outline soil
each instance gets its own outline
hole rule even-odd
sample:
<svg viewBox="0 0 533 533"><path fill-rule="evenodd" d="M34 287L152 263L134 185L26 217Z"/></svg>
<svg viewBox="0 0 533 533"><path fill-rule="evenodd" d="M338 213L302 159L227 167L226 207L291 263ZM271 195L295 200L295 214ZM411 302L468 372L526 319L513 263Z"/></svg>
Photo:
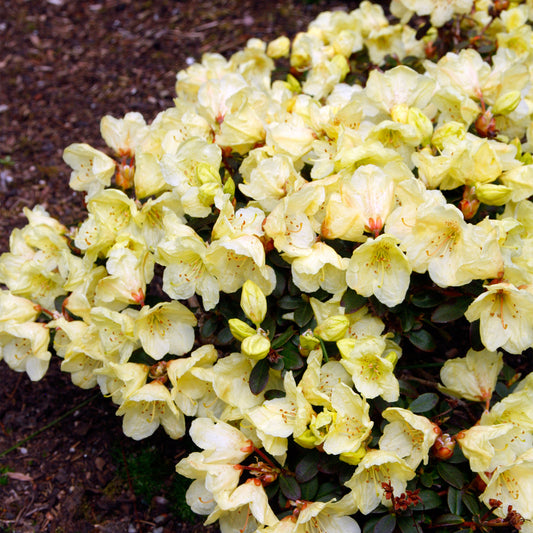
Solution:
<svg viewBox="0 0 533 533"><path fill-rule="evenodd" d="M348 7L341 1L298 2L294 0L267 3L250 0L211 0L207 1L143 0L2 0L0 10L0 252L7 251L11 230L27 223L21 209L40 204L67 226L79 222L84 216L83 196L68 189L69 170L62 160L63 148L74 142L86 142L99 149L105 148L98 131L101 117L107 114L119 117L130 111L140 111L149 122L160 111L172 105L176 72L187 65L188 58L199 59L204 52L213 51L228 55L243 47L248 39L255 36L267 41L283 34L294 37L322 10ZM22 533L34 532L79 533L96 531L108 533L216 531L195 523L182 502L184 487L172 472L175 464L186 451L188 442L171 440L160 432L139 443L124 437L112 403L93 390L81 390L53 363L47 376L33 384L25 374L16 374L0 361L0 531ZM150 474L160 481L154 487ZM359 2L350 2L350 10Z"/></svg>

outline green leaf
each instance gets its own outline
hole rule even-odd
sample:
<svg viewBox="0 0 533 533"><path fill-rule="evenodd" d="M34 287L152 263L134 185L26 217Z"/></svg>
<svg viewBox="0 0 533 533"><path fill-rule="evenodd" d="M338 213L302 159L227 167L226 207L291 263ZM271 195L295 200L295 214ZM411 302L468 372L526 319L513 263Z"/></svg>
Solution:
<svg viewBox="0 0 533 533"><path fill-rule="evenodd" d="M286 396L286 395L285 391L280 390L276 389L269 389L264 393L265 400L271 400L277 398L282 398Z"/></svg>
<svg viewBox="0 0 533 533"><path fill-rule="evenodd" d="M431 315L431 320L436 323L448 323L461 318L464 314L471 302L471 298L459 298L455 301L451 303L445 303L437 307Z"/></svg>
<svg viewBox="0 0 533 533"><path fill-rule="evenodd" d="M339 498L342 494L341 489L337 483L326 482L319 485L319 488L314 501L321 501L326 502L334 498Z"/></svg>
<svg viewBox="0 0 533 533"><path fill-rule="evenodd" d="M415 516L399 516L397 521L399 528L402 533L423 533L423 531L415 520Z"/></svg>
<svg viewBox="0 0 533 533"><path fill-rule="evenodd" d="M375 518L371 518L365 522L362 529L362 533L372 533L376 524L380 519L379 517L373 517Z"/></svg>
<svg viewBox="0 0 533 533"><path fill-rule="evenodd" d="M286 498L290 500L296 500L301 499L301 492L299 484L293 476L284 475L280 475L279 479L280 487L281 491Z"/></svg>
<svg viewBox="0 0 533 533"><path fill-rule="evenodd" d="M216 340L217 338L217 344L226 345L231 343L234 339L234 338L229 328L230 327L224 327L218 334Z"/></svg>
<svg viewBox="0 0 533 533"><path fill-rule="evenodd" d="M374 533L393 533L396 526L396 519L395 515L391 514L387 514L380 519L376 524L373 530Z"/></svg>
<svg viewBox="0 0 533 533"><path fill-rule="evenodd" d="M288 343L291 338L295 333L295 330L294 330L291 325L285 332L274 338L274 339L271 344L271 345L273 349L277 349L282 347L286 344Z"/></svg>
<svg viewBox="0 0 533 533"><path fill-rule="evenodd" d="M462 497L462 501L470 512L474 515L478 515L482 513L482 508L479 499L474 495L470 493L464 493Z"/></svg>
<svg viewBox="0 0 533 533"><path fill-rule="evenodd" d="M408 332L406 336L413 345L419 349L426 352L430 352L435 350L436 344L431 334L427 330L422 329L418 330L413 330Z"/></svg>
<svg viewBox="0 0 533 533"><path fill-rule="evenodd" d="M464 523L465 521L462 517L454 514L444 514L440 516L433 522L433 525L458 525Z"/></svg>
<svg viewBox="0 0 533 533"><path fill-rule="evenodd" d="M341 302L344 307L347 314L355 311L359 309L364 306L367 300L366 298L358 294L353 290L349 288L345 293L342 298Z"/></svg>
<svg viewBox="0 0 533 533"><path fill-rule="evenodd" d="M444 296L440 294L433 292L428 291L424 291L413 295L411 299L412 304L420 308L431 308L436 306L443 302Z"/></svg>
<svg viewBox="0 0 533 533"><path fill-rule="evenodd" d="M309 302L305 302L304 304L297 308L294 312L294 319L297 325L301 328L305 327L312 319L314 315L312 308Z"/></svg>
<svg viewBox="0 0 533 533"><path fill-rule="evenodd" d="M427 412L434 408L437 404L439 400L438 394L433 393L424 393L411 402L408 409L415 413L422 413Z"/></svg>
<svg viewBox="0 0 533 533"><path fill-rule="evenodd" d="M423 486L427 487L428 488L432 487L434 483L434 477L433 473L425 472L420 475L420 480Z"/></svg>
<svg viewBox="0 0 533 533"><path fill-rule="evenodd" d="M249 382L249 386L252 393L256 395L260 394L266 387L268 383L270 366L267 357L258 361L253 368L250 374Z"/></svg>
<svg viewBox="0 0 533 533"><path fill-rule="evenodd" d="M419 494L422 501L416 505L412 507L412 510L419 510L421 511L433 509L440 507L442 503L440 496L434 491L430 490L421 490Z"/></svg>
<svg viewBox="0 0 533 533"><path fill-rule="evenodd" d="M306 482L300 484L301 494L302 499L306 501L310 501L314 500L318 490L319 484L318 478L316 476Z"/></svg>
<svg viewBox="0 0 533 533"><path fill-rule="evenodd" d="M303 367L304 363L303 359L295 346L291 342L282 349L280 353L283 359L283 363L286 370L296 370Z"/></svg>
<svg viewBox="0 0 533 533"><path fill-rule="evenodd" d="M405 333L411 330L415 324L417 315L411 308L407 307L402 307L398 313L398 316L400 319L402 330Z"/></svg>
<svg viewBox="0 0 533 533"><path fill-rule="evenodd" d="M205 338L209 337L215 333L218 323L217 319L214 317L209 317L204 323L201 329L201 335L204 339Z"/></svg>
<svg viewBox="0 0 533 533"><path fill-rule="evenodd" d="M437 467L437 470L442 479L443 479L450 485L455 488L459 489L463 488L466 484L467 480L466 476L463 471L456 467L452 465L440 462Z"/></svg>
<svg viewBox="0 0 533 533"><path fill-rule="evenodd" d="M295 473L297 481L302 482L306 482L308 481L317 475L318 471L317 465L320 458L319 454L311 452L312 453L306 453L303 457L297 464L295 469Z"/></svg>
<svg viewBox="0 0 533 533"><path fill-rule="evenodd" d="M277 302L278 307L285 310L294 310L298 308L302 305L302 300L301 296L296 296L286 295L279 299Z"/></svg>
<svg viewBox="0 0 533 533"><path fill-rule="evenodd" d="M450 512L457 515L461 514L462 506L462 492L452 486L448 488L447 502Z"/></svg>

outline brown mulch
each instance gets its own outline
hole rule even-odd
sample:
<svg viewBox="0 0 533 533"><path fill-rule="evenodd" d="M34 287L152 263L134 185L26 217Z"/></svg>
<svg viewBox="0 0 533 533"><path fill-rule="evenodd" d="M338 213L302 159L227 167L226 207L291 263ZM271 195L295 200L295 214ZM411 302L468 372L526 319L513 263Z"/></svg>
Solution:
<svg viewBox="0 0 533 533"><path fill-rule="evenodd" d="M185 67L187 57L199 58L203 52L214 51L228 55L243 47L251 36L269 40L283 34L290 36L303 29L321 11L335 7L355 7L357 2L322 0L317 2L232 0L197 1L147 0L1 0L0 5L0 253L7 250L10 231L25 224L22 209L39 203L66 225L75 224L84 216L83 197L68 188L69 170L61 158L64 147L73 142L86 142L98 148L105 148L99 134L99 119L107 113L119 117L128 111L140 111L149 122L160 111L172 105L176 71ZM184 453L184 442L173 442L160 432L139 444L124 437L112 402L90 391L75 388L54 362L45 379L32 384L26 375L17 374L0 362L0 531L21 533L38 532L73 533L95 531L108 533L149 531L156 533L209 531L201 525L192 525L172 500L179 490L174 479L164 480L157 491L146 489L143 496L136 487L141 476L127 459L141 456L148 448L160 463L145 463L156 472L161 464L175 464ZM21 446L2 454L31 435Z"/></svg>

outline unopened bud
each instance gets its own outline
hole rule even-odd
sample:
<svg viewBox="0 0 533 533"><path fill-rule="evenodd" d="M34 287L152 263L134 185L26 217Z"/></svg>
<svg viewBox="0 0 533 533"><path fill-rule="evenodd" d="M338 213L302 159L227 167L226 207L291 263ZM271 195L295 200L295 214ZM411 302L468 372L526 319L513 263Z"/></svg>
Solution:
<svg viewBox="0 0 533 533"><path fill-rule="evenodd" d="M334 342L342 339L345 335L350 325L350 322L347 316L343 315L336 315L329 317L314 329L314 335L328 342Z"/></svg>
<svg viewBox="0 0 533 533"><path fill-rule="evenodd" d="M293 75L289 74L288 73L285 83L289 90L294 93L298 93L301 92L301 86L299 82Z"/></svg>
<svg viewBox="0 0 533 533"><path fill-rule="evenodd" d="M437 437L432 447L432 451L435 457L442 460L447 460L453 455L456 442L449 434L443 433Z"/></svg>
<svg viewBox="0 0 533 533"><path fill-rule="evenodd" d="M506 204L510 200L513 190L512 188L502 185L489 183L485 184L476 184L475 189L476 195L480 202L488 205L501 206Z"/></svg>
<svg viewBox="0 0 533 533"><path fill-rule="evenodd" d="M217 193L220 189L220 184L214 183L207 183L200 186L198 196L199 201L205 206L211 206Z"/></svg>
<svg viewBox="0 0 533 533"><path fill-rule="evenodd" d="M307 449L311 449L315 447L318 441L318 440L314 433L309 429L305 430L300 436L294 437L294 441L300 446Z"/></svg>
<svg viewBox="0 0 533 533"><path fill-rule="evenodd" d="M258 333L245 338L242 342L241 347L241 351L243 355L250 358L255 360L259 360L265 358L269 354L271 347L270 340L266 337Z"/></svg>
<svg viewBox="0 0 533 533"><path fill-rule="evenodd" d="M338 54L333 57L331 61L334 66L339 70L340 74L340 81L343 81L346 76L350 71L350 67L348 61L344 55Z"/></svg>
<svg viewBox="0 0 533 533"><path fill-rule="evenodd" d="M285 36L281 36L274 40L269 43L267 47L267 56L273 59L277 59L283 57L288 57L290 50L290 39Z"/></svg>
<svg viewBox="0 0 533 533"><path fill-rule="evenodd" d="M383 358L389 361L395 366L399 358L398 354L395 351L391 351Z"/></svg>
<svg viewBox="0 0 533 533"><path fill-rule="evenodd" d="M314 336L312 330L308 330L302 334L299 338L299 350L302 356L306 356L320 344L320 340Z"/></svg>
<svg viewBox="0 0 533 533"><path fill-rule="evenodd" d="M231 176L228 176L224 183L223 189L223 193L228 194L233 198L235 194L235 183Z"/></svg>
<svg viewBox="0 0 533 533"><path fill-rule="evenodd" d="M212 183L220 185L221 183L220 175L218 169L207 163L199 163L196 168L196 176L201 184L208 184Z"/></svg>
<svg viewBox="0 0 533 533"><path fill-rule="evenodd" d="M365 446L361 446L357 451L351 452L341 453L339 457L340 460L351 465L356 465L360 463L360 462L365 456L367 452Z"/></svg>
<svg viewBox="0 0 533 533"><path fill-rule="evenodd" d="M240 303L242 309L247 317L258 327L264 319L267 311L267 303L266 298L263 292L257 284L250 280L248 280L243 284Z"/></svg>
<svg viewBox="0 0 533 533"><path fill-rule="evenodd" d="M510 91L504 94L499 96L496 101L492 107L493 114L502 115L506 115L514 111L519 104L521 100L521 95L520 91Z"/></svg>
<svg viewBox="0 0 533 533"><path fill-rule="evenodd" d="M234 338L242 342L246 338L256 334L256 330L241 320L236 318L228 320L229 327L232 334Z"/></svg>
<svg viewBox="0 0 533 533"><path fill-rule="evenodd" d="M464 125L458 122L450 121L435 129L431 139L431 144L440 150L442 150L447 143L460 141L466 137L466 129Z"/></svg>

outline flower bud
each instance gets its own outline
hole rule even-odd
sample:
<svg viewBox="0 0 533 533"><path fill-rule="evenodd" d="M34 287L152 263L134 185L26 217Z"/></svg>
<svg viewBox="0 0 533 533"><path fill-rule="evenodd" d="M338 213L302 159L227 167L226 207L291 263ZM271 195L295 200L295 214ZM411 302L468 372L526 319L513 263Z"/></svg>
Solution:
<svg viewBox="0 0 533 533"><path fill-rule="evenodd" d="M277 59L283 57L288 57L290 50L290 39L285 36L281 36L274 40L269 43L267 47L267 56L273 59Z"/></svg>
<svg viewBox="0 0 533 533"><path fill-rule="evenodd" d="M235 183L232 177L228 176L224 183L223 189L223 193L228 194L233 198L235 194L235 190L236 188Z"/></svg>
<svg viewBox="0 0 533 533"><path fill-rule="evenodd" d="M399 358L398 354L394 351L392 350L383 358L389 361L395 366Z"/></svg>
<svg viewBox="0 0 533 533"><path fill-rule="evenodd" d="M440 150L451 141L459 141L465 138L466 134L466 129L464 125L458 122L450 121L435 129L431 139L431 144Z"/></svg>
<svg viewBox="0 0 533 533"><path fill-rule="evenodd" d="M257 333L245 338L242 342L241 347L241 351L243 355L250 358L255 360L259 360L265 358L270 351L271 345L269 339L261 334Z"/></svg>
<svg viewBox="0 0 533 533"><path fill-rule="evenodd" d="M481 202L488 205L501 206L506 204L510 199L513 191L512 188L502 185L491 183L484 184L480 183L475 185L476 196Z"/></svg>
<svg viewBox="0 0 533 533"><path fill-rule="evenodd" d="M344 337L350 325L350 322L347 316L343 315L336 315L329 317L314 329L314 335L325 341L330 342L338 341Z"/></svg>
<svg viewBox="0 0 533 533"><path fill-rule="evenodd" d="M267 311L267 305L266 298L263 292L255 282L248 280L243 284L240 303L242 309L247 317L258 327L264 319Z"/></svg>
<svg viewBox="0 0 533 533"><path fill-rule="evenodd" d="M361 446L358 450L354 452L341 453L339 457L340 460L351 465L356 465L360 463L360 462L365 456L367 452L365 446Z"/></svg>
<svg viewBox="0 0 533 533"><path fill-rule="evenodd" d="M291 92L296 93L300 93L301 91L301 86L299 82L293 75L289 74L288 73L285 83L287 87Z"/></svg>
<svg viewBox="0 0 533 533"><path fill-rule="evenodd" d="M308 330L301 335L300 334L299 341L299 350L301 355L306 356L319 345L320 342L318 338L314 336L311 330Z"/></svg>
<svg viewBox="0 0 533 533"><path fill-rule="evenodd" d="M332 58L331 62L339 71L341 75L339 81L343 81L346 76L350 71L350 67L348 61L344 55L338 54Z"/></svg>
<svg viewBox="0 0 533 533"><path fill-rule="evenodd" d="M433 125L430 119L419 109L412 107L414 108L409 108L407 120L407 123L415 128L419 134L421 138L421 144L426 145L429 141L433 133Z"/></svg>
<svg viewBox="0 0 533 533"><path fill-rule="evenodd" d="M406 124L408 120L409 107L405 103L401 103L393 106L390 112L392 120L399 123Z"/></svg>
<svg viewBox="0 0 533 533"><path fill-rule="evenodd" d="M202 185L211 183L220 185L221 183L220 175L217 169L211 165L207 163L199 163L196 169L196 177Z"/></svg>
<svg viewBox="0 0 533 533"><path fill-rule="evenodd" d="M313 449L316 445L318 440L314 433L309 429L305 430L300 436L294 437L294 441L300 446L307 449Z"/></svg>
<svg viewBox="0 0 533 533"><path fill-rule="evenodd" d="M435 457L442 460L447 460L453 455L456 442L449 434L443 433L437 437L432 447L432 451Z"/></svg>
<svg viewBox="0 0 533 533"><path fill-rule="evenodd" d="M236 318L228 320L229 327L232 334L234 338L242 342L246 338L256 334L256 330L241 320Z"/></svg>
<svg viewBox="0 0 533 533"><path fill-rule="evenodd" d="M201 203L206 206L211 206L217 193L220 189L220 184L214 183L207 183L202 185L201 185L199 189L198 198Z"/></svg>
<svg viewBox="0 0 533 533"><path fill-rule="evenodd" d="M499 96L496 101L492 107L493 114L501 115L505 115L510 113L516 109L519 104L521 100L521 95L520 91L510 91L504 94Z"/></svg>

